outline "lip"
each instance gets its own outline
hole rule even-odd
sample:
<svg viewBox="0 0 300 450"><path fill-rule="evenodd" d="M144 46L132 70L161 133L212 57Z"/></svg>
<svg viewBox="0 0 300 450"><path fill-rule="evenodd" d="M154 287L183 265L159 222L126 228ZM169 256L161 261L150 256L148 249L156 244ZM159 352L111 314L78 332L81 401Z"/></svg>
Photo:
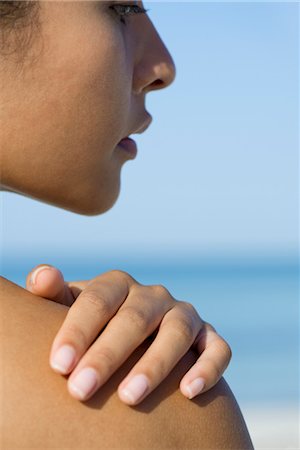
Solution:
<svg viewBox="0 0 300 450"><path fill-rule="evenodd" d="M136 142L132 139L128 137L126 137L119 142L118 146L119 146L124 150L125 150L130 157L130 159L134 159L137 155L137 146Z"/></svg>
<svg viewBox="0 0 300 450"><path fill-rule="evenodd" d="M128 135L121 140L118 144L123 150L125 150L130 157L130 159L134 159L137 155L137 145L135 141L131 138ZM141 125L135 129L136 130L129 133L130 134L141 134L148 129L148 128L152 122L153 118L152 117L148 112L144 120Z"/></svg>
<svg viewBox="0 0 300 450"><path fill-rule="evenodd" d="M148 129L151 124L153 120L152 116L149 114L147 114L147 116L142 124L136 130L129 134L141 134Z"/></svg>

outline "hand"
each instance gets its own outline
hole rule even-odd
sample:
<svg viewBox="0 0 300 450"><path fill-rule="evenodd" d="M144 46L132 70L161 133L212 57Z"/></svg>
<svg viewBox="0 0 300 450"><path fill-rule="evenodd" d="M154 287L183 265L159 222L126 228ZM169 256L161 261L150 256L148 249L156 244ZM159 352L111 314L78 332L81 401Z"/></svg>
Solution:
<svg viewBox="0 0 300 450"><path fill-rule="evenodd" d="M231 358L231 351L227 343L219 336L211 325L202 321L192 304L174 299L165 287L159 285L145 286L139 283L127 273L115 270L100 275L89 281L65 282L62 273L51 265L39 265L28 274L25 287L32 293L70 307L64 322L54 340L50 355L50 366L60 374L70 374L68 381L68 390L73 397L83 401L91 397L127 359L130 355L148 336L157 331L154 341L118 387L118 393L121 400L130 405L137 405L168 375L177 363L191 347L201 356L180 381L180 389L184 396L191 398L208 390L216 384L221 377Z"/></svg>

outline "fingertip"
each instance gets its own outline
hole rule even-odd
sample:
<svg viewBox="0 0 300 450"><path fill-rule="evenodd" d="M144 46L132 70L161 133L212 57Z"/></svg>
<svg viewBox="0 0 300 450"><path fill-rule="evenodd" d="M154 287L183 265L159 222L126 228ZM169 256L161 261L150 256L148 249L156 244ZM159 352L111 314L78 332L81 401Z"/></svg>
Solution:
<svg viewBox="0 0 300 450"><path fill-rule="evenodd" d="M184 384L180 384L180 389L184 396L188 398L189 399L191 399L203 392L205 387L205 381L202 377L198 377L188 383Z"/></svg>
<svg viewBox="0 0 300 450"><path fill-rule="evenodd" d="M35 285L37 281L38 275L42 272L40 271L49 270L55 269L55 268L49 265L45 264L42 264L37 266L29 272L28 283L31 285Z"/></svg>
<svg viewBox="0 0 300 450"><path fill-rule="evenodd" d="M31 273L31 276L29 282L29 289L32 291L37 292L41 295L45 294L50 297L54 296L61 291L64 284L64 279L62 274L59 270L54 267L47 265L41 265Z"/></svg>
<svg viewBox="0 0 300 450"><path fill-rule="evenodd" d="M72 376L68 379L68 385L67 383L69 393L76 399L81 401L85 401L89 399L96 391L99 387L99 375L96 369L92 367L86 367L81 369L78 373Z"/></svg>
<svg viewBox="0 0 300 450"><path fill-rule="evenodd" d="M147 377L143 374L139 374L134 376L128 382L124 383L124 379L120 385L118 389L118 394L121 401L126 404L130 406L134 406L141 402L144 398L146 393L149 394L149 381Z"/></svg>
<svg viewBox="0 0 300 450"><path fill-rule="evenodd" d="M54 371L63 375L69 374L73 368L76 360L76 351L74 347L70 345L63 345L54 352L51 352L50 356L49 361L51 367Z"/></svg>
<svg viewBox="0 0 300 450"><path fill-rule="evenodd" d="M53 267L48 266L41 268L34 278L34 284L38 284L39 283L44 282L48 279L46 277L53 279L62 280L63 282L63 278L60 271Z"/></svg>

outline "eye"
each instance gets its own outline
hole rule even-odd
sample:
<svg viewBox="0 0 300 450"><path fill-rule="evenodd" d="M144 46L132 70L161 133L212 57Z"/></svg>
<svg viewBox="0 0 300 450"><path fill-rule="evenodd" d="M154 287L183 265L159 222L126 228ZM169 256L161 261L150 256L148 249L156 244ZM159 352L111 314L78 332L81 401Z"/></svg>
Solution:
<svg viewBox="0 0 300 450"><path fill-rule="evenodd" d="M135 4L130 4L132 5L126 4L121 4L115 3L112 5L108 7L113 10L120 17L120 21L124 24L126 24L125 17L136 14L143 14L150 10L146 9L145 9Z"/></svg>

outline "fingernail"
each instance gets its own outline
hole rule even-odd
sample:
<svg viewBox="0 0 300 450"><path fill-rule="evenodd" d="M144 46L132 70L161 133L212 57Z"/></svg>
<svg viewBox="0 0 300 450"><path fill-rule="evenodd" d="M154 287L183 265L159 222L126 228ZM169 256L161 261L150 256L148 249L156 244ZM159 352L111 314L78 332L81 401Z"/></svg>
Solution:
<svg viewBox="0 0 300 450"><path fill-rule="evenodd" d="M46 270L51 270L52 268L50 266L44 265L36 269L31 275L30 280L30 284L34 285L37 281L37 277L40 272Z"/></svg>
<svg viewBox="0 0 300 450"><path fill-rule="evenodd" d="M68 373L72 366L73 366L76 355L75 349L72 346L68 345L64 345L56 351L50 361L50 364L53 369L60 372L60 373L64 374Z"/></svg>
<svg viewBox="0 0 300 450"><path fill-rule="evenodd" d="M204 379L202 378L196 378L196 379L192 381L189 385L186 386L186 390L188 394L188 398L191 399L197 395L203 390L205 383Z"/></svg>
<svg viewBox="0 0 300 450"><path fill-rule="evenodd" d="M85 399L95 388L98 383L98 375L95 369L91 368L85 368L80 371L72 382L69 383L69 388L77 397L79 396L81 400Z"/></svg>
<svg viewBox="0 0 300 450"><path fill-rule="evenodd" d="M126 387L121 390L122 396L123 396L125 401L131 403L129 404L133 404L137 402L144 394L149 387L148 379L147 379L145 375L141 374L135 376L130 380L126 386Z"/></svg>

